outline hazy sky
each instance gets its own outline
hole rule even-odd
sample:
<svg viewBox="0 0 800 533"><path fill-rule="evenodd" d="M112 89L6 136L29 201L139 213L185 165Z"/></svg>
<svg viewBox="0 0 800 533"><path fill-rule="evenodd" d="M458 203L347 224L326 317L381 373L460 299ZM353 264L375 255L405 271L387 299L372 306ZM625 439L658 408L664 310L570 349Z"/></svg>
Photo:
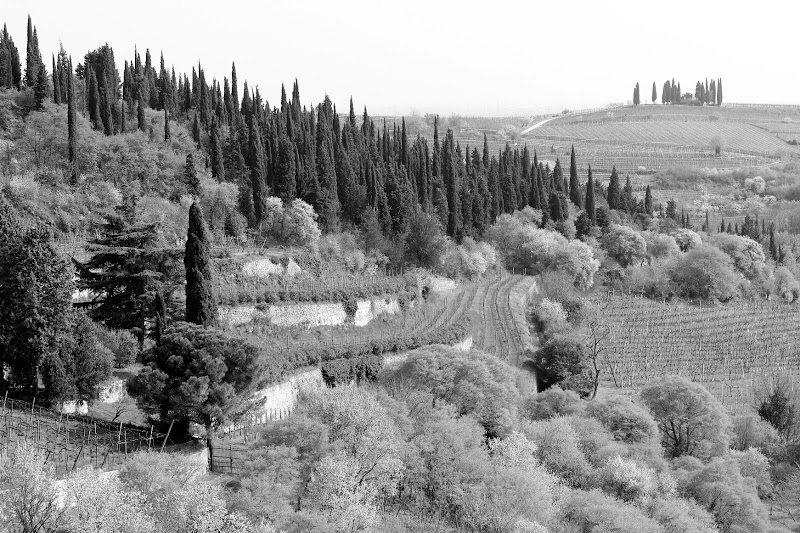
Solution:
<svg viewBox="0 0 800 533"><path fill-rule="evenodd" d="M88 51L106 42L112 46L121 72L124 60L133 58L134 45L151 50L156 69L162 49L168 65L187 72L200 59L208 79L230 76L231 61L236 62L239 81L259 86L266 99L274 106L279 100L281 82L290 90L293 79L298 78L303 104L318 103L327 93L343 112L351 94L359 111L366 104L371 114L406 114L410 111L492 115L529 114L542 110L597 106L630 100L635 82L640 82L643 100L649 101L653 80L660 94L664 80L674 77L687 92L699 78L722 77L725 101L800 104L800 82L798 24L800 5L797 1L671 2L667 10L660 1L615 2L556 0L548 2L529 1L347 0L194 1L143 0L125 2L71 0L41 1L3 0L1 14L25 60L27 14L34 19L46 65L60 40L76 62Z"/></svg>

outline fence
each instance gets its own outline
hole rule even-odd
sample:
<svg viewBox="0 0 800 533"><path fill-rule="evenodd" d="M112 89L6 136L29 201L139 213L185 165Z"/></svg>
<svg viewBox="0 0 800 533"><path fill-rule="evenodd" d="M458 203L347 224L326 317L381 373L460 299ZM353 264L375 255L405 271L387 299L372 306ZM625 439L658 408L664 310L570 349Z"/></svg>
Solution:
<svg viewBox="0 0 800 533"><path fill-rule="evenodd" d="M158 449L169 443L168 436L147 429L117 424L87 417L56 413L27 402L8 398L7 393L0 408L0 453L5 453L23 441L30 443L45 456L45 464L52 465L57 475L63 475L81 466L89 465L99 468L108 468L121 462L130 454L143 450Z"/></svg>
<svg viewBox="0 0 800 533"><path fill-rule="evenodd" d="M209 469L211 471L223 474L238 475L244 474L243 466L247 456L247 448L230 444L214 444L209 451Z"/></svg>

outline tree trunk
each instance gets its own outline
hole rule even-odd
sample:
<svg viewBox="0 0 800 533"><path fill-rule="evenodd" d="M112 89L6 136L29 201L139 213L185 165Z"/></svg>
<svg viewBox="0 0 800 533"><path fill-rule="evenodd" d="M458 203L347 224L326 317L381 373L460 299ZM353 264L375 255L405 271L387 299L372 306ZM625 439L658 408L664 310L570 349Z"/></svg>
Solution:
<svg viewBox="0 0 800 533"><path fill-rule="evenodd" d="M215 430L209 416L206 420L205 426L206 428L206 439L208 451L209 471L213 470L214 460L214 452Z"/></svg>

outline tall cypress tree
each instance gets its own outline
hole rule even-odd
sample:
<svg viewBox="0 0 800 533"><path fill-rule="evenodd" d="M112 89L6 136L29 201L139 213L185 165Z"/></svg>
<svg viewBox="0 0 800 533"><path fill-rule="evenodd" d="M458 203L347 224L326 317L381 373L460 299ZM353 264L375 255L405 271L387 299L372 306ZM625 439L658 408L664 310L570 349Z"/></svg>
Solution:
<svg viewBox="0 0 800 533"><path fill-rule="evenodd" d="M652 216L653 211L652 196L650 185L648 184L646 188L645 194L644 207L645 212L648 216Z"/></svg>
<svg viewBox="0 0 800 533"><path fill-rule="evenodd" d="M146 118L144 108L144 101L141 93L138 98L137 105L137 119L138 129L141 131L146 131L147 128L146 123Z"/></svg>
<svg viewBox="0 0 800 533"><path fill-rule="evenodd" d="M47 73L44 67L44 65L40 64L37 70L37 80L34 89L34 96L36 108L38 110L44 109L44 104L47 99L49 91L49 86Z"/></svg>
<svg viewBox="0 0 800 533"><path fill-rule="evenodd" d="M722 82L721 78L719 78L717 84L717 102L716 102L718 106L721 106L723 99L722 86Z"/></svg>
<svg viewBox="0 0 800 533"><path fill-rule="evenodd" d="M268 195L266 154L261 139L260 128L257 121L253 121L250 131L248 147L248 165L250 168L250 177L253 200L253 208L256 226L260 224L265 214L266 202Z"/></svg>
<svg viewBox="0 0 800 533"><path fill-rule="evenodd" d="M35 27L33 27L31 18L29 14L27 25L27 48L26 63L25 84L31 88L36 88L39 83L39 73L43 66L41 55L39 50L38 37Z"/></svg>
<svg viewBox="0 0 800 533"><path fill-rule="evenodd" d="M607 190L607 201L610 209L616 209L620 208L620 188L619 179L615 165L612 169L612 172Z"/></svg>
<svg viewBox="0 0 800 533"><path fill-rule="evenodd" d="M225 175L223 145L219 126L216 120L214 120L212 125L210 139L210 157L212 176L219 181L225 181Z"/></svg>
<svg viewBox="0 0 800 533"><path fill-rule="evenodd" d="M218 325L218 312L212 289L212 269L211 265L209 232L204 221L202 211L198 203L194 201L189 211L189 224L184 259L186 274L186 321L209 327Z"/></svg>
<svg viewBox="0 0 800 533"><path fill-rule="evenodd" d="M596 211L594 193L594 184L592 174L591 167L589 164L588 171L588 178L586 186L586 196L585 209L593 227L597 224L596 217Z"/></svg>
<svg viewBox="0 0 800 533"><path fill-rule="evenodd" d="M77 158L77 113L76 94L73 75L72 62L70 57L69 62L68 72L66 72L67 81L68 125L68 153L70 169L70 182L73 187L77 186L79 178L79 168Z"/></svg>
<svg viewBox="0 0 800 533"><path fill-rule="evenodd" d="M165 106L164 111L164 141L169 142L171 138L170 126L169 119L169 106Z"/></svg>
<svg viewBox="0 0 800 533"><path fill-rule="evenodd" d="M184 182L190 194L196 197L199 196L199 188L200 184L195 166L193 154L189 153L186 157L186 160L184 170Z"/></svg>
<svg viewBox="0 0 800 533"><path fill-rule="evenodd" d="M651 98L653 105L657 99L657 95L656 84L654 80L652 87L652 93Z"/></svg>
<svg viewBox="0 0 800 533"><path fill-rule="evenodd" d="M571 152L570 169L569 193L571 202L579 208L583 208L583 197L578 179L577 165L575 152L573 144Z"/></svg>

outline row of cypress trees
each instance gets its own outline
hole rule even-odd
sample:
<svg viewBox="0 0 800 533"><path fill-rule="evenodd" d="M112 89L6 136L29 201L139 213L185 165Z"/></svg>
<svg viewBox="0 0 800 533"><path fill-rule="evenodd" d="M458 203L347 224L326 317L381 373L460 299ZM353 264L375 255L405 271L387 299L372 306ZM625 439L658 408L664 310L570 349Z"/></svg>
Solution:
<svg viewBox="0 0 800 533"><path fill-rule="evenodd" d="M72 60L63 49L53 59L50 93L55 104L67 103L69 110L70 179L73 185L78 183L76 113L85 112L94 128L111 136L125 131L126 115L136 109L139 128L146 129L144 109L148 107L165 112L165 140L169 140L169 119L189 122L195 141L206 153L207 165L215 179L235 183L239 190L239 209L253 228L264 220L267 197L276 195L288 202L299 197L314 207L323 231L332 232L375 218L386 233L403 234L414 211L421 210L437 218L446 233L456 239L480 234L501 215L529 206L542 210L546 220L564 220L567 200L583 208L587 191L578 181L574 149L571 155L569 179L565 179L559 159L552 169L526 147L512 149L508 144L496 154L490 153L485 135L482 148L460 145L451 129L441 132L435 119L432 143L421 136L410 137L404 119L377 125L365 109L358 118L351 98L348 115L340 114L328 97L311 109L301 104L298 81L294 82L290 97L282 86L280 103L274 107L245 81L240 98L235 63L229 78L209 83L201 64L192 69L191 79L167 69L162 53L158 72L147 49L143 60L137 49L119 77L113 49L107 44L85 54L84 62L73 69ZM28 53L24 83L39 87L46 72L38 47L38 35L29 18Z"/></svg>

